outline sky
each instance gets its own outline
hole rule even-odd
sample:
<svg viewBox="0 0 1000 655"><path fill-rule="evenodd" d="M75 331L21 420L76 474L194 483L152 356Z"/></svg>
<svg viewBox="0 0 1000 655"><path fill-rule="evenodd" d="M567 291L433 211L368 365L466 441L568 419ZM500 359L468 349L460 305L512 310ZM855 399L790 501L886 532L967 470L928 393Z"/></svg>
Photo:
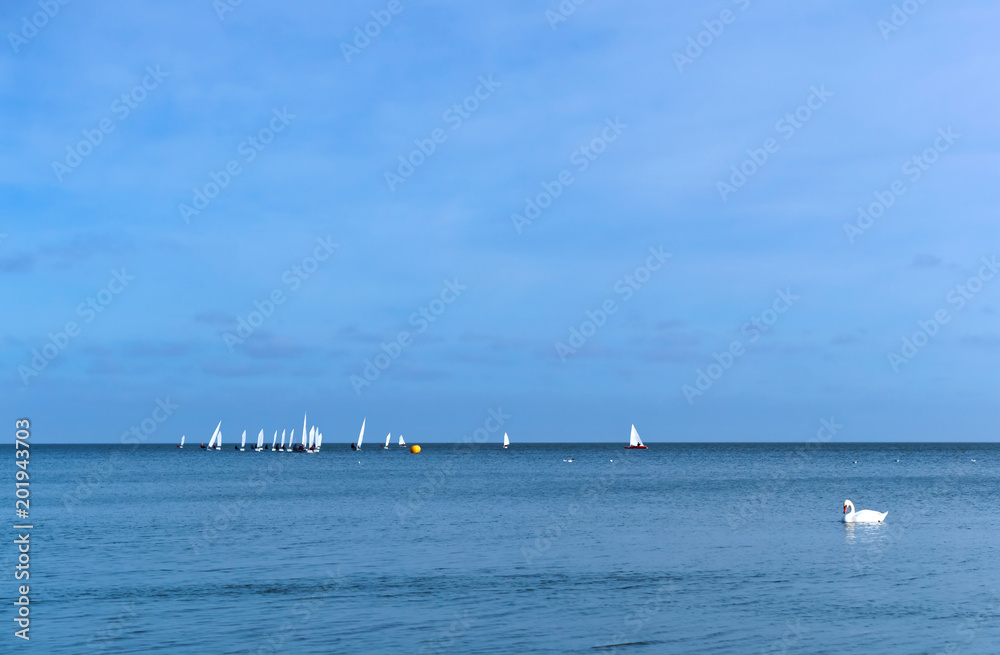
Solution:
<svg viewBox="0 0 1000 655"><path fill-rule="evenodd" d="M143 442L207 441L219 419L226 437L300 426L305 411L331 444L353 442L365 418L369 437L403 433L408 442L479 441L626 441L633 423L646 442L805 441L817 436L838 441L993 441L997 436L1000 282L997 91L999 6L989 2L822 1L795 6L750 0L699 2L514 1L501 4L448 2L266 3L199 0L168 3L7 2L2 20L0 190L0 287L3 295L1 412L12 432L15 418L30 417L36 442L119 443L135 425Z"/></svg>

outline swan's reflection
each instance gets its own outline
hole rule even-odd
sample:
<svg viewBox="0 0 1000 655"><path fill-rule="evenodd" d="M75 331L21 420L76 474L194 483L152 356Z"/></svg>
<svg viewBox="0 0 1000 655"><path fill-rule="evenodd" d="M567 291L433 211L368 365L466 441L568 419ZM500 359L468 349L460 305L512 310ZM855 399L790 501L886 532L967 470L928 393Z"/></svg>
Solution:
<svg viewBox="0 0 1000 655"><path fill-rule="evenodd" d="M861 544L883 542L887 537L889 530L889 524L883 523L843 523L845 534L845 541L848 543L856 543Z"/></svg>
<svg viewBox="0 0 1000 655"><path fill-rule="evenodd" d="M844 523L845 544L851 548L850 554L856 571L860 574L866 573L885 557L887 551L895 543L897 535L893 533L888 524L880 523Z"/></svg>

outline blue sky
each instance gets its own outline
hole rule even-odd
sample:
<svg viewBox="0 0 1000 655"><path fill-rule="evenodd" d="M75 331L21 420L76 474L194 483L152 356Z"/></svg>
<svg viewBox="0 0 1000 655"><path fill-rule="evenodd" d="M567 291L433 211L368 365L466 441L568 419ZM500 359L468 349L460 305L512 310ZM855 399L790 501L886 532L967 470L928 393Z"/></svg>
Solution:
<svg viewBox="0 0 1000 655"><path fill-rule="evenodd" d="M498 6L448 2L338 4L244 2L222 15L206 1L117 5L65 4L35 32L23 24L42 9L33 2L10 2L3 18L7 49L0 61L4 129L0 151L0 274L6 310L2 334L3 416L31 416L39 442L116 442L167 397L177 407L148 441L206 440L220 418L228 435L297 426L305 409L330 441L352 442L364 416L371 434L404 433L409 441L456 441L484 424L490 409L503 408L506 429L515 441L625 441L634 422L646 441L806 441L830 416L843 426L837 441L996 439L999 281L981 261L999 255L996 107L1000 8L989 2L916 3L894 18L892 2L819 2L800 7L757 2L585 2L555 23L559 2L513 2ZM284 299L240 344L228 338L275 291ZM535 199L561 177L571 179L533 220L523 222L527 198ZM224 186L196 216L182 210L214 180ZM385 370L364 369L403 332L408 336ZM344 54L374 13L385 22L364 46ZM921 320L932 336L894 366ZM859 230L857 208L874 204L881 215ZM615 311L592 330L584 323L610 300ZM707 370L736 341L732 364ZM573 328L591 335L567 355ZM78 324L76 336L59 336L70 320Z"/></svg>

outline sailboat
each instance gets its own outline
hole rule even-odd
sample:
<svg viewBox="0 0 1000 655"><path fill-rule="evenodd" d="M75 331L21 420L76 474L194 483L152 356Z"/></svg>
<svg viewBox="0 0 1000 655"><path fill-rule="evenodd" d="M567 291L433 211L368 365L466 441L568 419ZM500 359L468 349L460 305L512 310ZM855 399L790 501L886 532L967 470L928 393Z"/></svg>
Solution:
<svg viewBox="0 0 1000 655"><path fill-rule="evenodd" d="M629 445L624 448L628 449L648 449L643 443L636 430L634 423L631 428L630 441Z"/></svg>
<svg viewBox="0 0 1000 655"><path fill-rule="evenodd" d="M365 423L366 419L363 419L363 424L362 424L358 440L356 444L352 444L352 450L360 450L361 448L365 427Z"/></svg>
<svg viewBox="0 0 1000 655"><path fill-rule="evenodd" d="M239 449L241 452L245 451L246 435L246 430L244 430L242 434L241 444L240 445Z"/></svg>
<svg viewBox="0 0 1000 655"><path fill-rule="evenodd" d="M398 446L401 447L406 447L406 445L402 435L400 434L398 442Z"/></svg>
<svg viewBox="0 0 1000 655"><path fill-rule="evenodd" d="M219 430L218 435L218 439L216 443L216 450L221 450L222 448L222 435L223 437L221 430Z"/></svg>
<svg viewBox="0 0 1000 655"><path fill-rule="evenodd" d="M259 452L263 451L264 443L264 433L262 428L259 433L256 446L254 450L255 452Z"/></svg>
<svg viewBox="0 0 1000 655"><path fill-rule="evenodd" d="M183 434L179 445L177 446L179 449L183 449L184 445L185 437Z"/></svg>
<svg viewBox="0 0 1000 655"><path fill-rule="evenodd" d="M285 445L286 430L282 430L280 446L279 449L284 451Z"/></svg>
<svg viewBox="0 0 1000 655"><path fill-rule="evenodd" d="M302 449L305 450L307 445L308 438L307 429L307 413L304 413L303 425L302 438Z"/></svg>
<svg viewBox="0 0 1000 655"><path fill-rule="evenodd" d="M220 430L221 426L221 421L220 421L211 438L207 448L210 450L215 448L216 443L217 439L221 439L221 434ZM205 448L204 444L202 447Z"/></svg>
<svg viewBox="0 0 1000 655"><path fill-rule="evenodd" d="M314 452L315 444L316 433L315 426L314 426L309 429L308 450L310 453Z"/></svg>
<svg viewBox="0 0 1000 655"><path fill-rule="evenodd" d="M286 448L286 452L291 452L295 449L293 447L294 433L294 429L292 429L289 438L288 444Z"/></svg>
<svg viewBox="0 0 1000 655"><path fill-rule="evenodd" d="M389 433L386 438L384 446L382 446L382 448L387 450L389 447L389 445L391 437L391 433Z"/></svg>
<svg viewBox="0 0 1000 655"><path fill-rule="evenodd" d="M321 447L322 439L322 432L317 432L315 446L315 452L319 452Z"/></svg>
<svg viewBox="0 0 1000 655"><path fill-rule="evenodd" d="M274 437L272 443L271 449L272 451L276 451L277 439L277 429L274 434Z"/></svg>
<svg viewBox="0 0 1000 655"><path fill-rule="evenodd" d="M507 434L507 433L504 434L503 443L503 448L506 448L505 449L509 447L509 438Z"/></svg>

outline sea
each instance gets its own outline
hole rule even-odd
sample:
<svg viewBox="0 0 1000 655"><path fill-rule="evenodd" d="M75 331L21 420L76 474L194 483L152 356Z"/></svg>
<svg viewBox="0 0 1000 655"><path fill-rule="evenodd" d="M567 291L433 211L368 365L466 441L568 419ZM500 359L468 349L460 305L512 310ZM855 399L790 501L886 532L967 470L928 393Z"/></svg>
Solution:
<svg viewBox="0 0 1000 655"><path fill-rule="evenodd" d="M1000 447L996 444L649 444L647 451L625 450L621 444L518 444L510 446L426 443L418 455L396 445L353 452L347 444L326 444L320 453L205 451L195 445L34 445L31 457L31 642L13 639L14 548L9 538L0 555L5 577L6 652L203 654L342 653L828 653L1000 653ZM844 499L860 508L889 512L883 524L843 524Z"/></svg>

